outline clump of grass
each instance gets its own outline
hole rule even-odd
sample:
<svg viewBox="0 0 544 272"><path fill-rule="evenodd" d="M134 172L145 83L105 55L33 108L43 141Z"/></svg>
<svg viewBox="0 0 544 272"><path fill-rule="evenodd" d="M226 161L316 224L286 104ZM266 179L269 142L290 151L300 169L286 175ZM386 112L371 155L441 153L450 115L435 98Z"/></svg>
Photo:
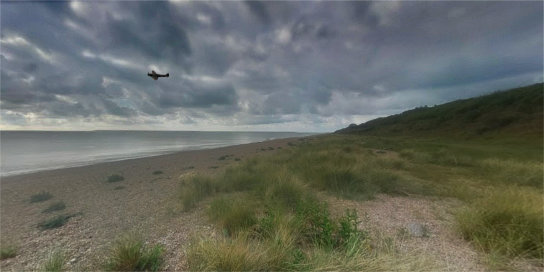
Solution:
<svg viewBox="0 0 544 272"><path fill-rule="evenodd" d="M218 183L214 180L212 178L198 175L199 176L191 176L184 179L180 185L180 189L179 196L182 202L184 209L187 210L193 208L197 203L203 199L216 193L219 189Z"/></svg>
<svg viewBox="0 0 544 272"><path fill-rule="evenodd" d="M0 260L2 260L15 257L17 254L17 250L15 246L10 244L2 244L2 246L0 250Z"/></svg>
<svg viewBox="0 0 544 272"><path fill-rule="evenodd" d="M221 156L217 159L220 160L225 160L230 156L228 155L224 155L222 156Z"/></svg>
<svg viewBox="0 0 544 272"><path fill-rule="evenodd" d="M274 270L266 260L266 256L265 249L258 244L252 243L247 236L240 235L231 239L225 238L219 240L205 239L200 240L193 243L188 252L188 261L189 269L193 271L251 271Z"/></svg>
<svg viewBox="0 0 544 272"><path fill-rule="evenodd" d="M243 230L248 229L257 223L257 220L254 209L250 206L253 204L247 202L227 200L222 198L213 201L210 206L210 217L218 223L225 231L229 236Z"/></svg>
<svg viewBox="0 0 544 272"><path fill-rule="evenodd" d="M122 181L124 180L124 177L118 174L112 174L114 175L110 175L107 179L107 182L111 182L110 183Z"/></svg>
<svg viewBox="0 0 544 272"><path fill-rule="evenodd" d="M509 187L498 189L484 197L475 201L468 207L457 214L457 220L459 228L465 239L472 241L476 246L487 253L509 257L529 257L542 259L544 247L544 221L542 199L542 194L529 189Z"/></svg>
<svg viewBox="0 0 544 272"><path fill-rule="evenodd" d="M121 190L125 188L125 186L117 186L113 189L116 190Z"/></svg>
<svg viewBox="0 0 544 272"><path fill-rule="evenodd" d="M64 267L65 261L66 260L63 252L59 250L55 250L52 254L50 254L47 260L42 266L42 270L45 271L58 272L62 271Z"/></svg>
<svg viewBox="0 0 544 272"><path fill-rule="evenodd" d="M160 270L164 262L163 257L164 249L161 245L157 245L150 247L146 246L144 242L139 237L134 234L127 234L118 239L111 248L110 255L107 260L104 268L109 271L156 271Z"/></svg>
<svg viewBox="0 0 544 272"><path fill-rule="evenodd" d="M236 161L240 161L242 159L238 158L233 159Z"/></svg>
<svg viewBox="0 0 544 272"><path fill-rule="evenodd" d="M48 192L44 191L41 192L36 194L35 194L31 196L30 201L31 203L42 202L50 199L54 196Z"/></svg>
<svg viewBox="0 0 544 272"><path fill-rule="evenodd" d="M154 175L158 175L163 174L163 171L159 170L155 170L152 174Z"/></svg>
<svg viewBox="0 0 544 272"><path fill-rule="evenodd" d="M71 215L59 215L55 217L48 219L45 220L39 223L38 226L41 230L45 230L62 227L65 223L66 224L71 217L76 216L73 214L69 214Z"/></svg>
<svg viewBox="0 0 544 272"><path fill-rule="evenodd" d="M515 184L525 186L532 186L538 188L543 188L543 182L544 168L542 167L542 163L536 162L525 162L510 160L502 160L498 158L492 158L490 159L486 159L479 162L480 169L483 175L490 177L493 182L499 182L507 184Z"/></svg>
<svg viewBox="0 0 544 272"><path fill-rule="evenodd" d="M50 213L61 210L64 210L66 207L65 203L63 201L59 201L59 202L52 203L49 207L43 210L42 209L42 213Z"/></svg>
<svg viewBox="0 0 544 272"><path fill-rule="evenodd" d="M217 169L220 167L218 166L211 166L208 168L213 169Z"/></svg>

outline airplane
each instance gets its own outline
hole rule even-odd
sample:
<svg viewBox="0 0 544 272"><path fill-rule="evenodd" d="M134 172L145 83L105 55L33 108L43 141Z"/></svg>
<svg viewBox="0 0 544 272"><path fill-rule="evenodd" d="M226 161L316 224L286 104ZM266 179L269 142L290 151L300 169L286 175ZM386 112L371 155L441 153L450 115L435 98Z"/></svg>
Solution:
<svg viewBox="0 0 544 272"><path fill-rule="evenodd" d="M153 70L152 69L151 73L146 74L151 77L155 80L156 80L160 77L169 77L169 73L163 75L159 74L158 74Z"/></svg>

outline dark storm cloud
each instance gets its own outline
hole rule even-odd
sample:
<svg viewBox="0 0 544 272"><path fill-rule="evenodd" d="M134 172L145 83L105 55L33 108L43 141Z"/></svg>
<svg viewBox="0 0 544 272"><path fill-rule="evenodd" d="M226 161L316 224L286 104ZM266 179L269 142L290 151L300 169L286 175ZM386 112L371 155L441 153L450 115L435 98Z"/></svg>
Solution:
<svg viewBox="0 0 544 272"><path fill-rule="evenodd" d="M229 107L235 105L237 100L237 96L235 90L230 84L218 83L197 83L197 84L186 82L188 86L185 87L185 89L179 90L169 88L163 90L159 97L159 104L161 108L179 107L200 108L209 108L215 105L220 106L225 106Z"/></svg>
<svg viewBox="0 0 544 272"><path fill-rule="evenodd" d="M243 2L70 2L17 2L1 3L1 110L7 125L30 124L21 120L29 116L70 120L76 117L101 119L114 125L158 124L175 121L186 124L261 125L307 123L317 129L332 130L363 117L395 113L415 106L439 103L543 80L543 35L541 2L292 2L247 1ZM170 73L170 78L153 81L145 75L151 69Z"/></svg>
<svg viewBox="0 0 544 272"><path fill-rule="evenodd" d="M245 4L256 18L260 21L265 24L269 24L271 20L267 9L264 3L260 1L244 1Z"/></svg>

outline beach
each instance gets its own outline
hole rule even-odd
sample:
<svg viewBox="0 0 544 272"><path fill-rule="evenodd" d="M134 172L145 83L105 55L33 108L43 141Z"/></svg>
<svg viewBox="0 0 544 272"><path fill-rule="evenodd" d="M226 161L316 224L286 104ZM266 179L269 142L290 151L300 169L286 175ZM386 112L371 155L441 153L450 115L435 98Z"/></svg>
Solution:
<svg viewBox="0 0 544 272"><path fill-rule="evenodd" d="M85 166L45 171L28 174L5 177L0 180L1 244L13 244L17 249L17 256L0 261L1 271L37 270L53 251L60 250L66 257L68 270L99 270L113 241L122 235L131 232L137 233L149 243L158 243L165 246L166 270L186 270L184 251L195 231L200 233L213 232L212 226L203 215L202 209L184 212L177 198L177 193L180 177L194 173L214 174L229 166L255 156L265 156L282 149L286 149L305 138L287 138L282 139L203 150L185 151L166 155L102 163ZM67 214L72 216L64 226L43 231L37 226L40 222L58 214ZM67 206L64 210L51 213L42 213L48 206L61 200ZM41 192L48 192L54 197L42 202L30 203L31 196ZM107 182L108 177L115 174L120 175L125 179L117 182Z"/></svg>

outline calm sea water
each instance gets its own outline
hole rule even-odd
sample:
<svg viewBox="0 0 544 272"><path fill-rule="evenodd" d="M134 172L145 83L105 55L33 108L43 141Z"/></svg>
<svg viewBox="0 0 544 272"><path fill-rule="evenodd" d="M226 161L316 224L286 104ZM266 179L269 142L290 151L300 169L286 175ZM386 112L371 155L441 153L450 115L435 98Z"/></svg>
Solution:
<svg viewBox="0 0 544 272"><path fill-rule="evenodd" d="M67 132L35 131L0 131L0 154L1 160L0 175L5 176L45 170L85 165L101 162L151 156L185 150L205 149L282 138L306 136L312 134L284 132L210 132L176 131L89 131Z"/></svg>

